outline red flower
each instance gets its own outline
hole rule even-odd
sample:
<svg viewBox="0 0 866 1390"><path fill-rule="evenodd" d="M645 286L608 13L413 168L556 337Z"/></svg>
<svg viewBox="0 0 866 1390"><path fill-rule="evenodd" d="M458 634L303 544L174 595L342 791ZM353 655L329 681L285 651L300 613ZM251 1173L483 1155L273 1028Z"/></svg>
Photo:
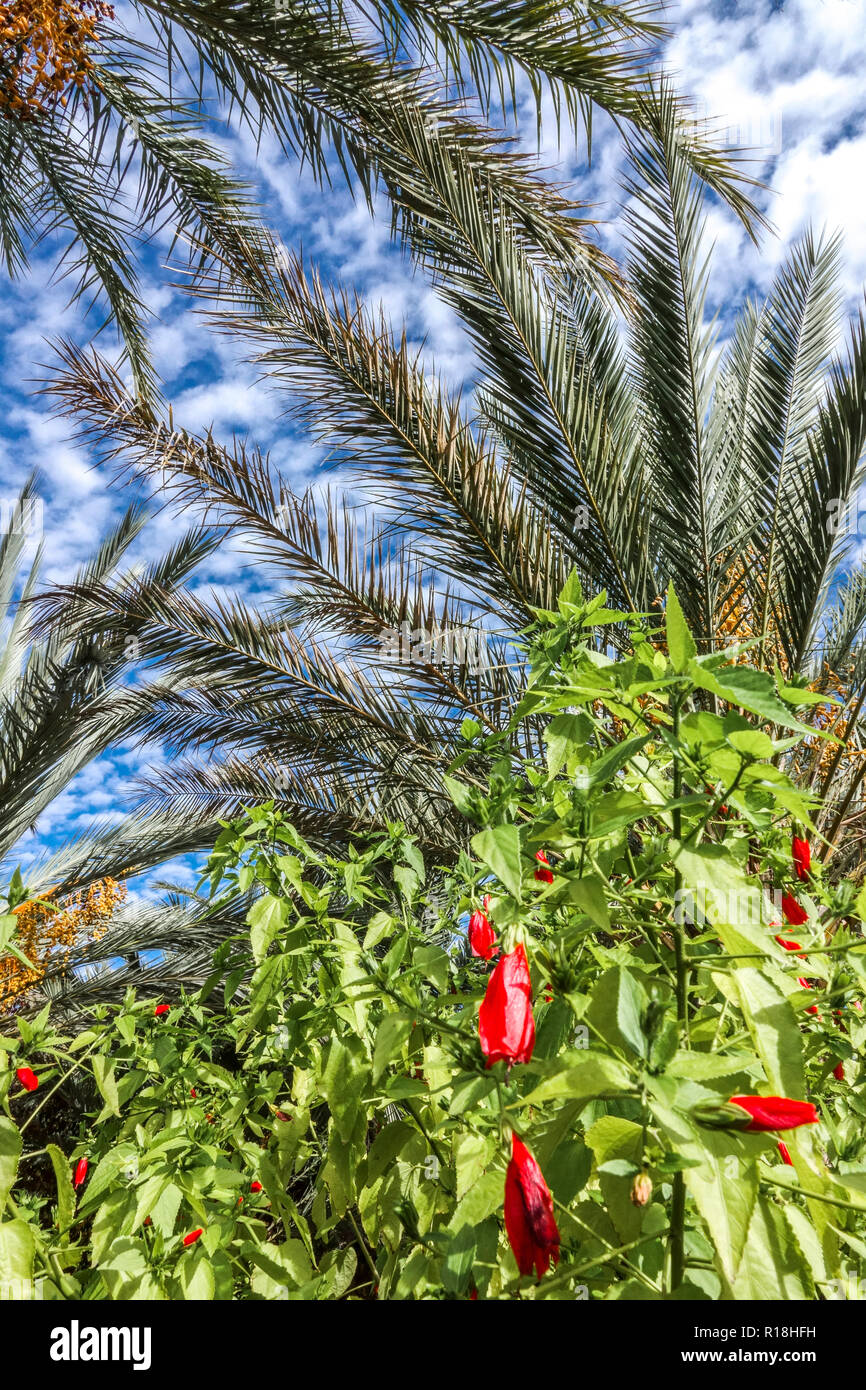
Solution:
<svg viewBox="0 0 866 1390"><path fill-rule="evenodd" d="M197 1092L195 1087L190 1087L190 1096L193 1098L197 1098Z"/></svg>
<svg viewBox="0 0 866 1390"><path fill-rule="evenodd" d="M482 1051L487 1058L487 1068L503 1058L510 1064L530 1061L535 1041L535 1027L531 1004L531 980L525 949L521 942L513 952L503 955L491 974L484 999L481 1004L479 1014L479 1034Z"/></svg>
<svg viewBox="0 0 866 1390"><path fill-rule="evenodd" d="M171 1006L167 1004L160 1004L154 1008L154 1016L163 1016L169 1012Z"/></svg>
<svg viewBox="0 0 866 1390"><path fill-rule="evenodd" d="M749 1132L760 1132L793 1129L809 1123L817 1123L820 1117L814 1105L810 1103L777 1096L732 1096L729 1101L746 1111L751 1117L751 1121L743 1128Z"/></svg>
<svg viewBox="0 0 866 1390"><path fill-rule="evenodd" d="M788 951L798 951L803 949L799 944L792 940L788 940L778 935L774 937L778 944Z"/></svg>
<svg viewBox="0 0 866 1390"><path fill-rule="evenodd" d="M82 1157L78 1162L75 1171L73 1182L74 1187L79 1188L84 1182L87 1175L89 1163L87 1157Z"/></svg>
<svg viewBox="0 0 866 1390"><path fill-rule="evenodd" d="M798 977L798 983L802 988L807 990L811 989L811 986L806 978L802 977ZM817 1005L812 1005L807 1007L806 1012L817 1015L819 1012Z"/></svg>
<svg viewBox="0 0 866 1390"><path fill-rule="evenodd" d="M554 1217L552 1197L537 1162L514 1133L512 1139L512 1155L506 1174L504 1209L506 1232L521 1275L530 1275L534 1266L539 1279L548 1270L552 1257L554 1265L558 1263L560 1238Z"/></svg>
<svg viewBox="0 0 866 1390"><path fill-rule="evenodd" d="M251 1183L250 1190L253 1193L259 1193L263 1190L261 1181L256 1180Z"/></svg>
<svg viewBox="0 0 866 1390"><path fill-rule="evenodd" d="M778 1146L778 1150L782 1158L784 1163L790 1166L794 1166L793 1162L786 1144L782 1141L779 1141Z"/></svg>
<svg viewBox="0 0 866 1390"><path fill-rule="evenodd" d="M28 1091L33 1092L39 1085L38 1079L33 1071L28 1067L17 1068L16 1075L18 1080L23 1087Z"/></svg>
<svg viewBox="0 0 866 1390"><path fill-rule="evenodd" d="M788 894L783 894L782 901L782 906L783 912L787 921L795 926L805 923L808 919L808 914L794 898Z"/></svg>
<svg viewBox="0 0 866 1390"><path fill-rule="evenodd" d="M473 954L485 960L489 960L495 955L497 951L493 929L484 911L475 910L470 916L468 928L469 943Z"/></svg>
<svg viewBox="0 0 866 1390"><path fill-rule="evenodd" d="M810 871L811 853L809 842L793 835L791 845L792 857L797 877L802 881L807 880Z"/></svg>
<svg viewBox="0 0 866 1390"><path fill-rule="evenodd" d="M546 855L544 851L539 850L535 856L540 865L544 866L535 869L534 874L536 880L549 884L553 883L554 877L549 865Z"/></svg>
<svg viewBox="0 0 866 1390"><path fill-rule="evenodd" d="M835 1067L833 1074L836 1080L841 1082L845 1080L844 1064L843 1061L839 1061Z"/></svg>
<svg viewBox="0 0 866 1390"><path fill-rule="evenodd" d="M203 1228L199 1228L185 1235L181 1244L186 1247L193 1245L203 1235Z"/></svg>

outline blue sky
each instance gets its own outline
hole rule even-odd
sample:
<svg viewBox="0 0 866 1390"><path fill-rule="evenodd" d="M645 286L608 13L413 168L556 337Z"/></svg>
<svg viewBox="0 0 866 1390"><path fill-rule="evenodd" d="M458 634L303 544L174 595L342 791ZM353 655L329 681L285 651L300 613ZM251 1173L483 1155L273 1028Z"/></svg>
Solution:
<svg viewBox="0 0 866 1390"><path fill-rule="evenodd" d="M808 222L844 232L844 288L850 312L862 301L866 268L866 0L741 0L687 0L668 9L673 35L665 59L683 89L734 138L756 146L754 171L772 186L763 200L778 233L755 250L733 218L717 206L709 210L708 240L715 244L709 308L719 311L722 331L744 293L764 290L791 242ZM62 333L84 341L99 319L84 323L77 307L68 305L69 285L51 282L51 257L38 255L29 276L13 284L0 279L0 350L5 390L0 423L0 495L13 495L32 468L39 470L45 503L44 580L63 581L89 555L131 498L94 467L87 451L69 440L69 424L52 418L46 400L33 395L34 380L51 359L50 339ZM451 384L472 383L473 357L464 334L451 312L391 245L387 214L375 217L341 185L325 192L266 140L257 152L249 137L222 127L218 136L240 171L257 183L268 223L290 249L300 248L327 273L358 289L370 303L383 303L393 322L406 321L411 340L422 343ZM286 402L257 379L256 367L244 361L245 346L212 332L171 280L166 236L145 257L145 296L153 315L150 340L177 422L197 431L212 427L218 438L237 433L272 451L274 462L297 488L317 478L321 454L284 417ZM15 856L25 871L40 851L82 831L93 816L121 818L136 773L165 759L163 748L118 748L82 773L41 819ZM571 182L572 195L595 204L595 216L611 225L601 235L609 249L618 250L620 146L613 132L599 122L590 169L583 150L564 138L559 149L551 119L545 126L542 160ZM210 591L260 592L268 579L238 550L225 546L195 575L194 587ZM148 558L160 552L186 523L166 512L137 542L136 557ZM534 115L527 106L521 126L529 149L536 147ZM111 339L103 333L99 346L110 351Z"/></svg>

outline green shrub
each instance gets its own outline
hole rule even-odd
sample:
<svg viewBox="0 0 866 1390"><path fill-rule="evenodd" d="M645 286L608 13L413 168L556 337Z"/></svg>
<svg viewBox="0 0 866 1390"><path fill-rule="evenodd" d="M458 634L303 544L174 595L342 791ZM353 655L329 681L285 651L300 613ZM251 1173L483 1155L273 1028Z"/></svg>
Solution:
<svg viewBox="0 0 866 1390"><path fill-rule="evenodd" d="M584 600L574 579L532 635L532 681L510 730L489 738L472 720L463 724L465 747L443 789L467 818L467 850L451 865L428 865L400 824L338 862L318 855L271 805L226 824L207 867L212 902L247 895L249 934L220 946L206 987L157 1014L153 998L99 1008L74 1039L54 1034L47 1009L0 1040L0 1198L0 1279L54 1298L568 1298L807 1299L832 1296L866 1251L866 1173L862 1081L863 899L849 883L828 887L821 864L791 842L815 839L808 798L784 772L788 755L811 732L796 717L810 692L780 684L742 662L743 650L699 654L670 591L664 635L633 616L631 653L617 659L604 651L604 628L626 617ZM15 1075L26 1066L39 1078L29 1093ZM71 1179L82 1156L89 1172L77 1188Z"/></svg>

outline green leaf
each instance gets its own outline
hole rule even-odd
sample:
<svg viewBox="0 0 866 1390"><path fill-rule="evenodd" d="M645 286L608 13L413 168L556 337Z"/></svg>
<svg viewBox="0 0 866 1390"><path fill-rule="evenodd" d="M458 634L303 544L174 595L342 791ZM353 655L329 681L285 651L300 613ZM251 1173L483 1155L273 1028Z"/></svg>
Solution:
<svg viewBox="0 0 866 1390"><path fill-rule="evenodd" d="M625 1048L644 1058L647 1054L647 1038L641 1023L648 1004L648 998L643 987L631 972L622 966L616 966L604 973L593 988L589 1006L584 1017L592 1032L616 1048Z"/></svg>
<svg viewBox="0 0 866 1390"><path fill-rule="evenodd" d="M22 1147L22 1137L17 1127L12 1120L4 1116L0 1116L0 1213L5 1205L6 1199L14 1184Z"/></svg>
<svg viewBox="0 0 866 1390"><path fill-rule="evenodd" d="M747 1239L732 1288L732 1295L735 1300L777 1301L781 1300L812 1301L815 1297L814 1285L808 1267L798 1246L792 1239L783 1210L763 1196L759 1196L753 1208Z"/></svg>
<svg viewBox="0 0 866 1390"><path fill-rule="evenodd" d="M709 1231L719 1269L729 1293L735 1283L748 1237L753 1210L758 1199L758 1179L755 1164L749 1161L749 1155L755 1148L754 1137L713 1130L699 1130L688 1117L670 1103L674 1089L667 1078L649 1078L648 1087L653 1096L652 1108L671 1149L680 1156L695 1162L684 1171L684 1181Z"/></svg>
<svg viewBox="0 0 866 1390"><path fill-rule="evenodd" d="M698 920L701 913L705 914L712 928L722 940L725 950L735 955L758 952L773 956L775 947L765 920L768 908L761 888L746 878L739 866L732 862L723 844L705 844L689 848L670 840L671 859L682 874L682 893L677 908L684 920Z"/></svg>
<svg viewBox="0 0 866 1390"><path fill-rule="evenodd" d="M756 759L765 759L771 757L776 749L772 739L762 730L751 728L747 730L737 730L727 734L727 742L740 753Z"/></svg>
<svg viewBox="0 0 866 1390"><path fill-rule="evenodd" d="M731 704L746 710L782 727L792 729L808 735L826 737L821 731L803 724L794 718L787 707L777 696L773 680L769 674L744 665L724 667L721 671L713 672L696 661L692 661L688 670L695 684Z"/></svg>
<svg viewBox="0 0 866 1390"><path fill-rule="evenodd" d="M153 1271L149 1268L143 1242L130 1236L123 1236L114 1240L99 1263L99 1272L105 1282L111 1301L144 1301L163 1300L167 1297L161 1288Z"/></svg>
<svg viewBox="0 0 866 1390"><path fill-rule="evenodd" d="M616 1059L601 1054L588 1052L577 1061L569 1059L566 1068L549 1077L517 1103L521 1107L540 1104L548 1100L563 1097L584 1100L628 1094L636 1091L635 1082L625 1065Z"/></svg>
<svg viewBox="0 0 866 1390"><path fill-rule="evenodd" d="M75 1191L71 1181L69 1161L57 1145L48 1143L45 1150L51 1160L54 1171L57 1191L57 1227L62 1233L60 1238L63 1245L69 1242L69 1229L74 1217L76 1202Z"/></svg>
<svg viewBox="0 0 866 1390"><path fill-rule="evenodd" d="M95 1054L92 1058L93 1075L100 1093L105 1103L105 1110L109 1114L119 1117L120 1113L118 1092L114 1074L114 1063L105 1056L100 1054Z"/></svg>
<svg viewBox="0 0 866 1390"><path fill-rule="evenodd" d="M554 717L544 730L542 736L547 748L547 760L548 772L552 776L559 772L572 751L585 745L593 735L593 723L586 714L561 713Z"/></svg>
<svg viewBox="0 0 866 1390"><path fill-rule="evenodd" d="M446 952L439 945L433 945L416 947L413 954L413 965L418 967L424 976L429 980L440 995L447 993L450 985L449 958Z"/></svg>
<svg viewBox="0 0 866 1390"><path fill-rule="evenodd" d="M623 1243L636 1239L641 1229L644 1211L631 1203L630 1194L633 1176L642 1157L644 1133L641 1125L613 1116L604 1116L591 1126L586 1135L586 1142L594 1154L602 1192L608 1212ZM625 1161L625 1171L620 1171L617 1166ZM611 1171L611 1166L616 1166L618 1171Z"/></svg>
<svg viewBox="0 0 866 1390"><path fill-rule="evenodd" d="M442 1282L446 1292L458 1296L464 1292L468 1286L476 1256L476 1240L474 1226L464 1225L450 1236L441 1268Z"/></svg>
<svg viewBox="0 0 866 1390"><path fill-rule="evenodd" d="M291 1239L278 1246L271 1244L249 1248L248 1255L254 1266L251 1281L253 1292L265 1299L272 1300L282 1298L287 1288L297 1288L310 1281L313 1272L309 1257L302 1241Z"/></svg>
<svg viewBox="0 0 866 1390"><path fill-rule="evenodd" d="M385 1015L377 1031L373 1059L373 1081L377 1081L393 1058L399 1053L411 1033L413 1021L410 1015L397 1012Z"/></svg>
<svg viewBox="0 0 866 1390"><path fill-rule="evenodd" d="M30 1224L20 1218L0 1223L0 1287L5 1298L13 1297L11 1290L22 1289L20 1296L23 1300L33 1295L30 1290L35 1254L35 1241L33 1229Z"/></svg>
<svg viewBox="0 0 866 1390"><path fill-rule="evenodd" d="M795 1013L787 998L766 974L752 967L741 967L734 972L733 980L740 1002L743 1014L773 1093L801 1100L805 1095L805 1079L802 1038Z"/></svg>
<svg viewBox="0 0 866 1390"><path fill-rule="evenodd" d="M670 582L667 591L665 612L667 643L672 666L679 675L688 671L689 663L697 656L697 647L686 621L672 582Z"/></svg>
<svg viewBox="0 0 866 1390"><path fill-rule="evenodd" d="M255 902L247 916L247 921L250 927L250 939L256 965L260 963L266 955L270 946L278 932L286 924L288 913L288 902L269 893L264 895Z"/></svg>
<svg viewBox="0 0 866 1390"><path fill-rule="evenodd" d="M607 903L605 882L596 874L587 874L580 878L567 878L567 892L568 900L588 915L596 925L605 930L610 929L610 916Z"/></svg>
<svg viewBox="0 0 866 1390"><path fill-rule="evenodd" d="M178 1269L178 1279L186 1301L210 1301L214 1299L216 1288L216 1282L209 1254L203 1249L197 1248L182 1260Z"/></svg>
<svg viewBox="0 0 866 1390"><path fill-rule="evenodd" d="M378 911L369 921L363 941L363 950L370 950L388 937L393 934L396 928L396 921L388 912Z"/></svg>
<svg viewBox="0 0 866 1390"><path fill-rule="evenodd" d="M509 823L486 828L471 838L471 844L474 852L491 870L510 893L519 900L522 892L522 858L520 836L517 826Z"/></svg>
<svg viewBox="0 0 866 1390"><path fill-rule="evenodd" d="M604 785L613 778L615 774L643 749L652 737L652 733L633 737L615 745L588 766L588 785L592 787Z"/></svg>

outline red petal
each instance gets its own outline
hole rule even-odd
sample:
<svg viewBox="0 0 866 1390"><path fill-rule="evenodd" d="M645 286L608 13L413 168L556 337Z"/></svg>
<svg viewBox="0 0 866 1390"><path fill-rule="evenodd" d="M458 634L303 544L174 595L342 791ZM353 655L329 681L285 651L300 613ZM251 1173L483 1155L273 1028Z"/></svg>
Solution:
<svg viewBox="0 0 866 1390"><path fill-rule="evenodd" d="M487 1067L504 1058L508 1063L529 1061L534 1047L535 1027L531 1004L531 980L524 946L520 942L514 951L502 957L491 974L484 999L479 1009L479 1034L482 1051L488 1060Z"/></svg>
<svg viewBox="0 0 866 1390"><path fill-rule="evenodd" d="M783 894L782 901L782 908L787 921L796 926L805 923L808 919L808 914L796 900L790 894Z"/></svg>
<svg viewBox="0 0 866 1390"><path fill-rule="evenodd" d="M792 1129L804 1124L817 1123L819 1119L818 1112L813 1104L784 1097L736 1096L730 1098L731 1103L736 1104L749 1113L752 1118L750 1123L745 1127L748 1132L759 1132Z"/></svg>
<svg viewBox="0 0 866 1390"><path fill-rule="evenodd" d="M529 1273L534 1263L538 1278L548 1271L552 1257L554 1263L558 1262L560 1237L554 1216L552 1196L537 1162L516 1135L512 1135L512 1156L506 1178L506 1227L521 1274ZM509 1177L511 1181L511 1219L514 1236L509 1228ZM519 1200L521 1211L516 1210Z"/></svg>
<svg viewBox="0 0 866 1390"><path fill-rule="evenodd" d="M792 858L797 876L802 881L808 878L811 861L811 852L809 842L794 836L792 840Z"/></svg>

